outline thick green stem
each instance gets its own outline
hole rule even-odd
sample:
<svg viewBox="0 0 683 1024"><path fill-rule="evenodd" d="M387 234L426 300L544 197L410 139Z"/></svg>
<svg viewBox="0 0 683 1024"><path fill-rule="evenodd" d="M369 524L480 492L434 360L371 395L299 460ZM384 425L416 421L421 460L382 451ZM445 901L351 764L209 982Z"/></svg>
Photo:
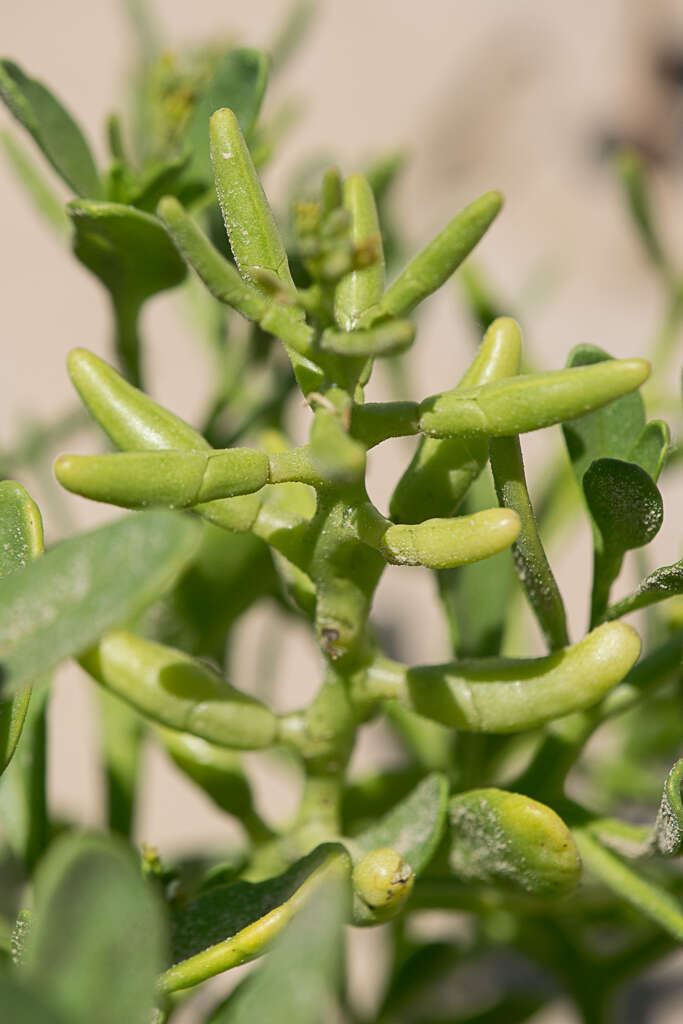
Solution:
<svg viewBox="0 0 683 1024"><path fill-rule="evenodd" d="M138 388L142 386L141 356L140 348L139 323L140 306L138 300L130 301L123 292L114 298L115 334L114 339L115 349L120 367L125 378L133 385Z"/></svg>
<svg viewBox="0 0 683 1024"><path fill-rule="evenodd" d="M515 511L519 517L521 524L520 533L512 549L517 571L550 649L555 650L568 645L569 641L564 604L540 538L527 487L519 437L491 438L489 447L491 466L497 494L500 504Z"/></svg>

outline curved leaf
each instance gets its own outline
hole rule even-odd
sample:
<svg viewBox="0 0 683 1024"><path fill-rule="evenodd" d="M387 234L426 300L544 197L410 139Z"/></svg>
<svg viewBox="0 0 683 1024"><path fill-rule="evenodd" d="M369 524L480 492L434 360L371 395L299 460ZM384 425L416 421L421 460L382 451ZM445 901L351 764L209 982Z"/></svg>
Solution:
<svg viewBox="0 0 683 1024"><path fill-rule="evenodd" d="M184 989L230 968L246 962L261 954L268 943L279 934L292 917L324 881L348 875L349 868L348 859L343 847L335 844L324 844L297 862L280 876L256 883L242 881L229 885L216 886L202 893L194 900L176 909L171 921L172 965L161 978L161 986L167 992Z"/></svg>
<svg viewBox="0 0 683 1024"><path fill-rule="evenodd" d="M631 612L635 611L673 596L683 594L683 559L676 563L659 568L646 577L633 593L610 607L604 616L608 620L613 620Z"/></svg>
<svg viewBox="0 0 683 1024"><path fill-rule="evenodd" d="M17 64L4 58L0 63L0 96L12 114L31 134L44 155L67 185L79 196L98 198L102 193L100 178L90 149L79 127L67 111L42 83L27 76Z"/></svg>
<svg viewBox="0 0 683 1024"><path fill-rule="evenodd" d="M156 511L129 516L112 524L62 542L32 564L0 581L0 669L5 693L15 693L20 687L68 657L78 654L93 644L102 634L137 614L164 592L196 552L202 531L198 523L169 511Z"/></svg>

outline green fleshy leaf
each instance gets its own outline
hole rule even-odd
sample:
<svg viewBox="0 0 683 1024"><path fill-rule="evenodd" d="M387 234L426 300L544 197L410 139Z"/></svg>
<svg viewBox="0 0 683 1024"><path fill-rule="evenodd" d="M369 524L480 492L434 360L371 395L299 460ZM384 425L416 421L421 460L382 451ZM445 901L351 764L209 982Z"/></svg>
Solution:
<svg viewBox="0 0 683 1024"><path fill-rule="evenodd" d="M35 908L22 966L30 977L35 988L49 997L51 1005L66 1015L73 1024L122 1024L148 1024L155 1004L155 982L164 957L164 933L161 910L128 850L102 837L69 835L54 846L42 864L36 880Z"/></svg>
<svg viewBox="0 0 683 1024"><path fill-rule="evenodd" d="M583 479L584 492L593 520L602 537L604 551L622 552L643 546L652 540L660 528L663 517L663 506L661 496L650 475L638 465L610 458L597 460L590 466Z"/></svg>
<svg viewBox="0 0 683 1024"><path fill-rule="evenodd" d="M195 899L175 910L171 923L172 965L162 978L162 986L167 992L182 989L260 955L266 945L277 935L320 884L331 878L342 877L348 873L348 859L343 848L335 844L324 844L297 862L280 876L256 883L242 881L229 885L216 886L202 893Z"/></svg>
<svg viewBox="0 0 683 1024"><path fill-rule="evenodd" d="M48 1001L24 984L14 975L4 972L0 972L0 1006L2 1010L3 1019L12 1024L71 1024L68 1018L57 1012L55 1008L51 1007Z"/></svg>
<svg viewBox="0 0 683 1024"><path fill-rule="evenodd" d="M259 114L268 78L268 57L259 51L248 49L235 49L226 54L220 62L208 87L195 106L186 129L185 140L192 150L192 158L188 170L189 176L211 184L213 179L209 142L209 119L216 110L226 107L234 112L239 122L242 133L248 138L253 129Z"/></svg>
<svg viewBox="0 0 683 1024"><path fill-rule="evenodd" d="M592 412L563 424L562 428L574 472L580 486L585 472L593 461L604 457L633 461L632 452L645 428L646 420L644 403L639 391L633 391ZM585 366L613 359L610 355L598 347L590 345L579 345L572 351L567 362L567 367Z"/></svg>
<svg viewBox="0 0 683 1024"><path fill-rule="evenodd" d="M663 502L659 491L651 476L638 465L611 458L601 458L592 463L583 477L583 490L594 528L594 573L591 603L591 625L598 623L606 614L611 586L620 571L625 552L648 544L659 531L663 518Z"/></svg>
<svg viewBox="0 0 683 1024"><path fill-rule="evenodd" d="M683 559L676 563L659 568L646 577L633 593L610 607L605 614L605 618L610 621L673 596L683 594Z"/></svg>
<svg viewBox="0 0 683 1024"><path fill-rule="evenodd" d="M43 548L43 529L39 510L22 486L12 481L3 481L0 485L0 580L5 578L20 570L31 560L40 554ZM31 693L31 687L27 687L9 701L0 701L0 775L4 772L12 757L20 737L28 709Z"/></svg>
<svg viewBox="0 0 683 1024"><path fill-rule="evenodd" d="M102 634L134 616L159 597L195 554L200 538L200 526L187 518L165 511L156 511L132 516L60 543L34 563L0 581L0 666L5 691L12 693L68 657L79 653L94 643Z"/></svg>
<svg viewBox="0 0 683 1024"><path fill-rule="evenodd" d="M450 856L450 867L457 876L466 881L497 885L543 897L561 896L575 887L580 877L581 863L571 834L559 816L547 806L526 796L491 788L474 790L455 796L450 803L450 816L453 840Z"/></svg>
<svg viewBox="0 0 683 1024"><path fill-rule="evenodd" d="M343 927L346 914L346 900L342 885L330 883L310 901L292 923L258 971L249 977L220 1010L211 1017L211 1024L252 1024L256 1021L290 1021L299 1024L318 1024L331 1009L339 987L343 957Z"/></svg>
<svg viewBox="0 0 683 1024"><path fill-rule="evenodd" d="M140 308L145 301L155 294L180 284L186 276L186 267L167 233L157 218L134 208L117 203L76 201L69 204L68 209L74 228L74 251L77 257L103 284L111 294L117 325L116 342L119 356L129 378L136 384L140 376L137 321Z"/></svg>
<svg viewBox="0 0 683 1024"><path fill-rule="evenodd" d="M678 856L683 850L683 802L681 790L683 785L683 757L673 765L667 777L656 822L652 842L653 847L661 854L668 857Z"/></svg>
<svg viewBox="0 0 683 1024"><path fill-rule="evenodd" d="M4 58L0 63L0 96L12 114L31 134L44 155L64 181L77 195L95 199L100 197L102 193L100 178L90 149L80 129L67 111L42 83L27 76L18 65Z"/></svg>

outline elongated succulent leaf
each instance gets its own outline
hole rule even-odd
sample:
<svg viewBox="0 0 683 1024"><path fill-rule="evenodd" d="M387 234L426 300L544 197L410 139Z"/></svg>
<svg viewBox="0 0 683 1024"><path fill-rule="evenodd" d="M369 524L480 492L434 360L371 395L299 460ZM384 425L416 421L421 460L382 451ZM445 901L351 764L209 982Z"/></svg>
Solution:
<svg viewBox="0 0 683 1024"><path fill-rule="evenodd" d="M79 127L64 107L41 82L27 76L17 64L4 58L0 63L0 96L12 114L31 134L44 155L64 181L77 195L95 199L101 196L102 188L97 169L90 149Z"/></svg>
<svg viewBox="0 0 683 1024"><path fill-rule="evenodd" d="M155 1002L155 982L164 957L164 932L160 907L141 876L128 850L102 837L69 835L54 846L42 864L36 880L35 909L22 963L36 990L44 993L56 1010L63 1012L71 1024L122 1024L148 1024Z"/></svg>
<svg viewBox="0 0 683 1024"><path fill-rule="evenodd" d="M158 511L132 516L58 544L34 563L0 581L0 664L5 693L14 693L23 685L55 666L65 658L79 653L91 645L106 631L133 617L163 593L193 556L199 544L201 528L197 523L173 513Z"/></svg>

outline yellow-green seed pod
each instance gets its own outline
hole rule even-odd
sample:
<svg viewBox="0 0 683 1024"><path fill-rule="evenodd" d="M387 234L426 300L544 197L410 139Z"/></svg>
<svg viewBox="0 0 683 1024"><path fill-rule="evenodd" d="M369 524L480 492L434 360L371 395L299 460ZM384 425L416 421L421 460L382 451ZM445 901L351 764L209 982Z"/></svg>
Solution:
<svg viewBox="0 0 683 1024"><path fill-rule="evenodd" d="M269 465L267 455L247 448L212 452L156 451L127 452L96 456L62 455L55 462L55 476L66 489L91 499L133 509L142 509L153 506L188 508L200 503L256 492L268 482Z"/></svg>
<svg viewBox="0 0 683 1024"><path fill-rule="evenodd" d="M422 565L435 569L444 569L467 564L489 557L510 546L517 538L520 528L519 517L511 509L497 508L482 511L472 515L446 519L432 519L416 525L392 525L382 537L381 550L391 563L406 565Z"/></svg>
<svg viewBox="0 0 683 1024"><path fill-rule="evenodd" d="M408 862L396 851L388 847L374 850L368 853L355 865L352 875L352 882L355 895L373 912L374 920L379 921L387 920L399 913L405 904L413 888L415 876Z"/></svg>
<svg viewBox="0 0 683 1024"><path fill-rule="evenodd" d="M215 745L240 749L258 749L272 745L276 732L276 717L269 709L255 699L236 690L210 668L180 651L123 631L116 631L108 634L79 660L93 678L148 717L161 725L197 736Z"/></svg>
<svg viewBox="0 0 683 1024"><path fill-rule="evenodd" d="M233 254L239 270L245 279L255 282L254 271L258 268L269 270L289 286L294 287L290 272L284 245L235 114L226 107L213 112L210 122L210 148L218 198Z"/></svg>
<svg viewBox="0 0 683 1024"><path fill-rule="evenodd" d="M373 192L366 178L359 174L350 176L343 182L344 206L351 216L351 239L354 245L372 244L377 258L368 266L348 273L339 282L335 290L334 313L337 325L347 332L368 324L376 310L384 288L384 261L379 223Z"/></svg>
<svg viewBox="0 0 683 1024"><path fill-rule="evenodd" d="M650 364L641 358L608 361L546 373L527 374L469 389L456 389L424 400L420 406L420 425L423 432L436 437L508 436L538 429L584 415L641 386L650 374Z"/></svg>
<svg viewBox="0 0 683 1024"><path fill-rule="evenodd" d="M560 817L549 807L527 796L492 788L472 790L458 795L450 801L450 815L453 843L449 859L451 870L464 881L500 886L544 898L556 898L572 892L581 876L581 859L570 831Z"/></svg>

